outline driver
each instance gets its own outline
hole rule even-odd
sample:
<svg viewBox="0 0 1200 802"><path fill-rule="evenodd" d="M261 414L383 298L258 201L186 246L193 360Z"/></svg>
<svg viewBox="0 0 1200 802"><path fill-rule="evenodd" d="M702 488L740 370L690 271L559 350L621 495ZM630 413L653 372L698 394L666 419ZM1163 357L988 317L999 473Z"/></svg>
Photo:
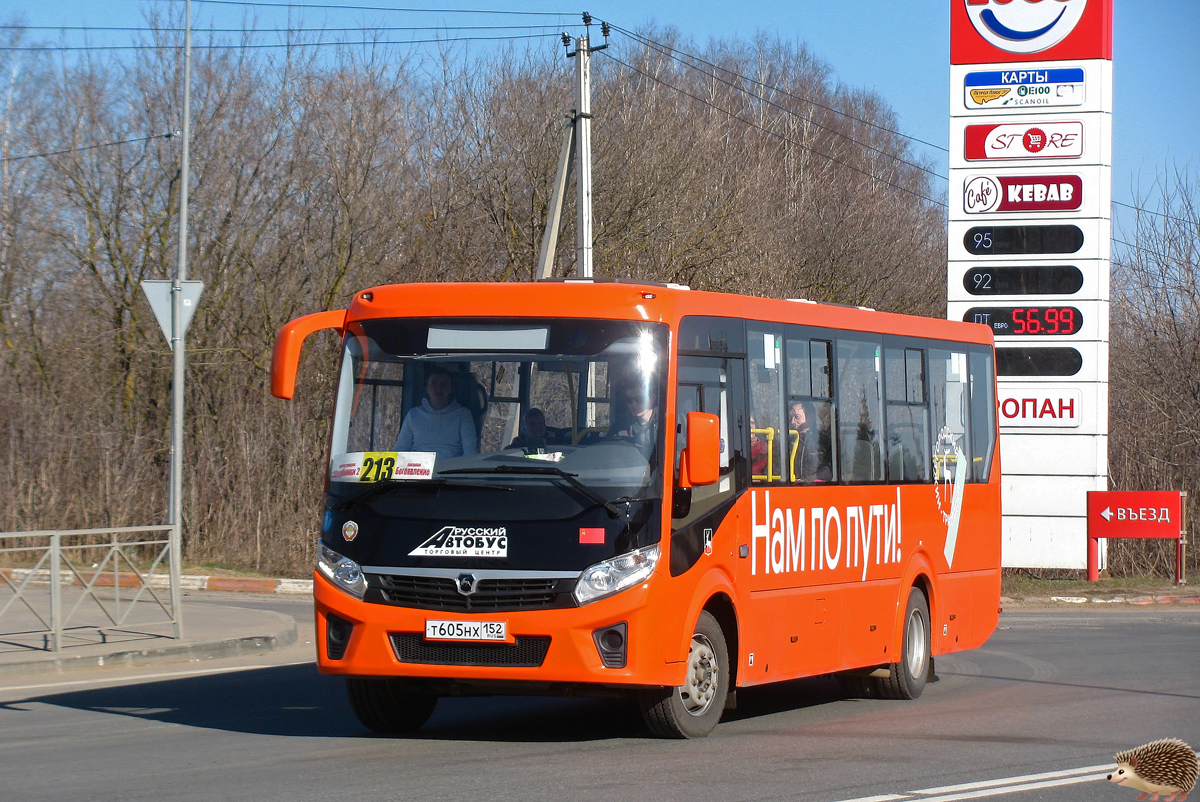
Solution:
<svg viewBox="0 0 1200 802"><path fill-rule="evenodd" d="M652 388L647 385L634 384L627 386L621 394L621 407L625 413L624 422L620 427L609 431L608 436L626 438L630 440L646 453L655 443L655 410L651 402Z"/></svg>
<svg viewBox="0 0 1200 802"><path fill-rule="evenodd" d="M507 448L525 448L534 453L545 448L550 445L558 445L562 444L557 434L547 428L544 412L537 407L528 409L524 417L524 431L512 440Z"/></svg>

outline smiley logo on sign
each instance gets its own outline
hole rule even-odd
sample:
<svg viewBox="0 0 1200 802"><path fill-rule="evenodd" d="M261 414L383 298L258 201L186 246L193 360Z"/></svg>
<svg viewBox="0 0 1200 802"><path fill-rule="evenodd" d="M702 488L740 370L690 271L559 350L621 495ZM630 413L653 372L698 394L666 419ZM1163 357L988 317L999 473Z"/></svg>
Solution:
<svg viewBox="0 0 1200 802"><path fill-rule="evenodd" d="M1012 53L1036 53L1057 45L1070 34L1082 17L1087 0L964 0L968 16L977 32L993 46Z"/></svg>

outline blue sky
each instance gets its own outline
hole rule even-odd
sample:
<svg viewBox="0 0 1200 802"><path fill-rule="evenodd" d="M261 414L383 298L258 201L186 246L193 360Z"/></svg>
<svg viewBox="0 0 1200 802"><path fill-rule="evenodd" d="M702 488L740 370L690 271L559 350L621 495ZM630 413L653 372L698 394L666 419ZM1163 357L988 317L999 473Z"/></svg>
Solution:
<svg viewBox="0 0 1200 802"><path fill-rule="evenodd" d="M580 34L579 10L629 29L649 23L672 26L701 45L710 38L751 37L761 33L801 41L833 68L835 80L850 86L874 89L897 111L902 132L937 145L948 145L949 0L794 0L790 2L730 2L726 0L604 0L575 9L542 0L506 4L481 0L388 3L377 0L307 0L327 4L564 12L564 16L535 20ZM1114 0L1114 87L1113 200L1132 205L1140 192L1155 209L1153 186L1157 172L1184 166L1200 176L1200 106L1192 96L1200 80L1200 3L1195 0ZM18 17L29 26L141 26L147 4L133 0L0 0L0 25ZM304 12L309 23L349 27L363 23L402 25L461 25L528 24L532 20L480 15L385 13L361 10ZM238 26L246 7L193 2L193 12L199 25ZM258 7L260 28L285 23L287 9ZM940 174L947 175L947 154L917 143L916 150L934 161ZM91 44L129 42L127 33L88 33ZM82 33L69 33L64 41L81 42ZM37 32L36 36L54 39L54 32Z"/></svg>

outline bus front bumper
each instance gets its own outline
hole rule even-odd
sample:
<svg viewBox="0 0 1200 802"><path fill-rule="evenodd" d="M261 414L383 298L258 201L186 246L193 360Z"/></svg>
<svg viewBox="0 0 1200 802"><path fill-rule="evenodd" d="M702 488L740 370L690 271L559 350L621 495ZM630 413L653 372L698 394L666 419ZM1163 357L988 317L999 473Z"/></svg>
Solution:
<svg viewBox="0 0 1200 802"><path fill-rule="evenodd" d="M318 572L314 576L317 664L321 673L352 676L424 678L428 680L446 680L463 689L527 685L533 686L673 686L683 683L684 655L672 654L675 640L664 635L678 628L651 616L655 579L582 607L499 613L466 613L412 608L365 602L338 589ZM425 638L426 621L473 622L504 622L508 634L505 643ZM611 648L607 667L596 634L616 626L624 641L624 665L615 666ZM610 647L615 639L610 634L605 642Z"/></svg>

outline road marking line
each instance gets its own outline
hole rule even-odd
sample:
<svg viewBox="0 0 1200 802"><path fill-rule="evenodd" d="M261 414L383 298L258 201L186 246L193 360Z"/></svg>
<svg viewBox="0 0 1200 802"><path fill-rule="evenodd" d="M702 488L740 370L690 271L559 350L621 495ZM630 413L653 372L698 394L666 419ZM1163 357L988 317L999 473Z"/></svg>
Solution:
<svg viewBox="0 0 1200 802"><path fill-rule="evenodd" d="M1072 784L1102 780L1107 777L1107 773L1084 775L1053 780L1012 785L996 786L984 789L959 793L936 796L921 797L922 802L952 802L959 800L977 798L1002 794L1014 793Z"/></svg>
<svg viewBox="0 0 1200 802"><path fill-rule="evenodd" d="M1019 776L918 790L909 793L925 795L941 794L978 789L1000 785L1007 785L1051 779L1095 772L1111 768L1112 764L1101 765Z"/></svg>
<svg viewBox="0 0 1200 802"><path fill-rule="evenodd" d="M1107 777L1111 764L1100 765L967 783L916 790L903 794L884 794L845 800L840 802L898 802L903 799L912 802L947 802L1035 790L1045 788L1101 780Z"/></svg>
<svg viewBox="0 0 1200 802"><path fill-rule="evenodd" d="M15 691L21 691L106 683L134 682L148 680L179 678L191 676L211 675L269 668L316 664L311 660L287 663L215 668L120 677L102 678L18 686L0 686L0 693Z"/></svg>

